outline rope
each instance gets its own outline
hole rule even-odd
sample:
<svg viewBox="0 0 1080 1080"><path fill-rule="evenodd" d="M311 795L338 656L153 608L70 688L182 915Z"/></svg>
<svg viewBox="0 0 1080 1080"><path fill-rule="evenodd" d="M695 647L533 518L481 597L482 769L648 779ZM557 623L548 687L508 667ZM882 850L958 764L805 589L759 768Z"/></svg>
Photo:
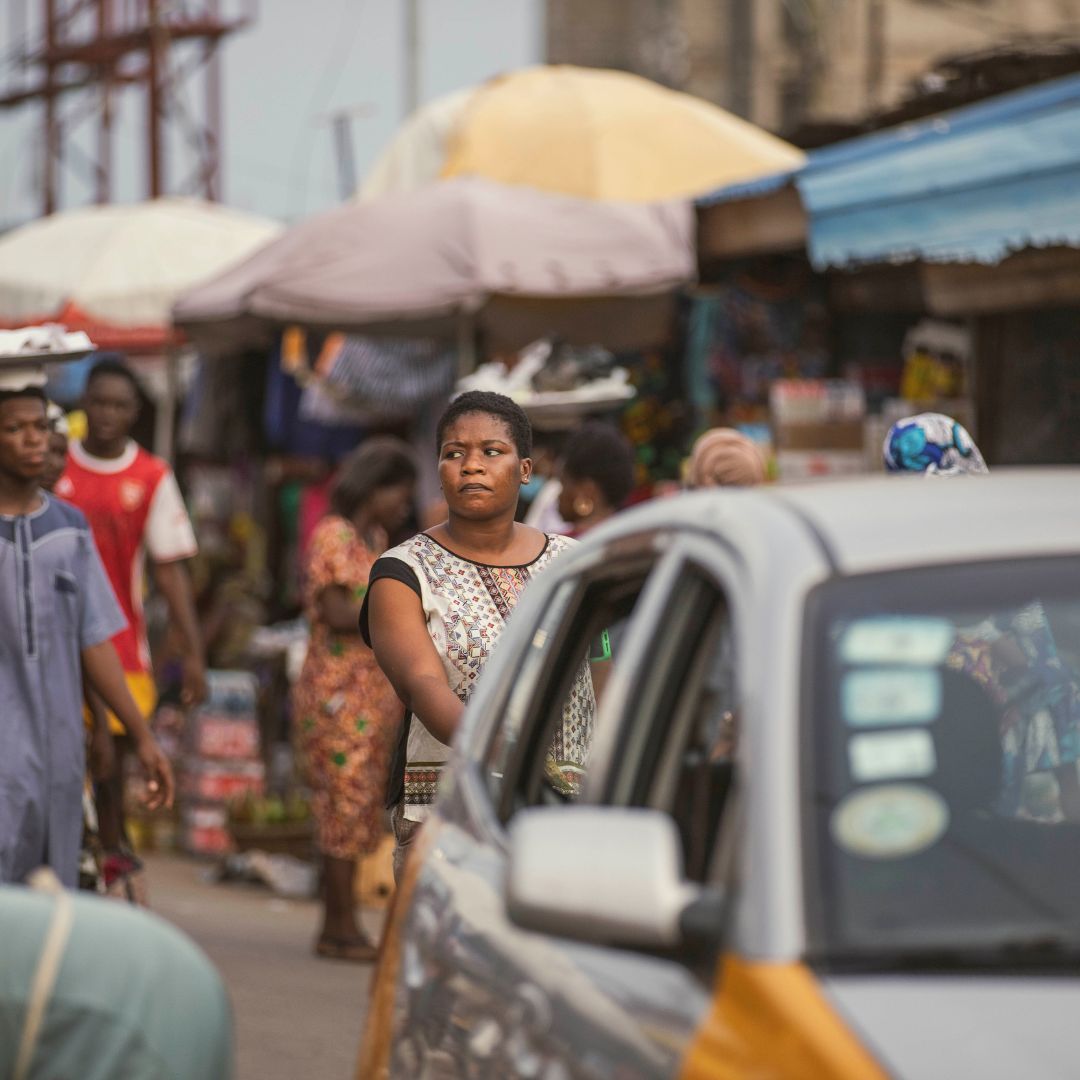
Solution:
<svg viewBox="0 0 1080 1080"><path fill-rule="evenodd" d="M73 920L73 905L70 895L64 890L56 876L51 870L44 868L35 872L28 881L31 887L55 896L54 908L45 936L31 988L23 1030L12 1080L27 1080L46 1012L53 990L68 940Z"/></svg>

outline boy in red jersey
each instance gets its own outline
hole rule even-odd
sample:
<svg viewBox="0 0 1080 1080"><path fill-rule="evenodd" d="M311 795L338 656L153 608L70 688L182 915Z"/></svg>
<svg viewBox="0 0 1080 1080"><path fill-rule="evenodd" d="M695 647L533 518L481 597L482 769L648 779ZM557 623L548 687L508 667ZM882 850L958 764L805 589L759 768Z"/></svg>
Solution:
<svg viewBox="0 0 1080 1080"><path fill-rule="evenodd" d="M140 409L140 391L134 375L119 356L105 356L94 366L87 381L84 404L87 421L87 438L71 443L65 472L56 485L56 494L77 506L87 517L111 583L129 626L113 639L130 691L147 719L156 705L156 690L152 674L142 602L144 561L149 554L152 578L168 604L170 620L180 632L184 647L182 698L188 704L197 704L205 695L205 667L190 581L182 562L197 553L195 536L170 465L139 447L129 436ZM103 843L116 847L122 834L122 759L113 779L99 786L99 808ZM111 716L113 732L123 734L123 726ZM125 741L120 739L117 748L122 758Z"/></svg>

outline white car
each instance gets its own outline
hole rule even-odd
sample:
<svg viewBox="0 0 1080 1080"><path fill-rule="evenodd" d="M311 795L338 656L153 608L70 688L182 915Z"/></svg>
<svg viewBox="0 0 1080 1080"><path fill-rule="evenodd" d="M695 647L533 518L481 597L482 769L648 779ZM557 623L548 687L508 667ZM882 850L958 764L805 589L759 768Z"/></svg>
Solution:
<svg viewBox="0 0 1080 1080"><path fill-rule="evenodd" d="M891 478L679 497L621 515L539 576L516 609L470 705L440 795L406 872L380 962L363 1053L363 1076L568 1078L753 1077L1067 1078L1080 1071L1080 688L1080 471L1060 469L951 480ZM545 780L544 753L576 672L606 630L613 658L594 669L601 698L582 797L569 804Z"/></svg>

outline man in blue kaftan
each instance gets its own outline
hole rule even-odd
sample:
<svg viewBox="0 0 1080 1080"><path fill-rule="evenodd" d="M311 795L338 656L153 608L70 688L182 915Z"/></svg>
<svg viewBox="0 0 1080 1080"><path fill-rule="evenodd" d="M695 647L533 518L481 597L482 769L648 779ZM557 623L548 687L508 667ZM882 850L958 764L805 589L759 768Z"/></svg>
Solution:
<svg viewBox="0 0 1080 1080"><path fill-rule="evenodd" d="M109 583L85 518L78 510L40 490L37 481L44 469L48 430L41 373L3 366L0 370L0 882L18 882L39 865L49 865L66 886L76 885L82 822L81 799L85 761L85 734L82 716L83 676L128 726L148 779L152 805L171 802L173 781L170 769L127 691L111 639L126 623Z"/></svg>

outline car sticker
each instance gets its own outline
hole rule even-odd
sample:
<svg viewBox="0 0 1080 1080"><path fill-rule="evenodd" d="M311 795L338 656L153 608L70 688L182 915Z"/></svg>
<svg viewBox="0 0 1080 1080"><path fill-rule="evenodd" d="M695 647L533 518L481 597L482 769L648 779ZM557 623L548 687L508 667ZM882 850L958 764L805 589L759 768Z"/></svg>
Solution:
<svg viewBox="0 0 1080 1080"><path fill-rule="evenodd" d="M858 665L881 663L933 666L943 662L956 636L956 631L951 621L943 618L917 616L883 616L853 621L844 632L839 647L840 658L845 664Z"/></svg>
<svg viewBox="0 0 1080 1080"><path fill-rule="evenodd" d="M900 778L923 778L934 772L936 763L933 739L924 728L897 731L866 733L853 736L848 743L849 768L853 779L860 783Z"/></svg>
<svg viewBox="0 0 1080 1080"><path fill-rule="evenodd" d="M930 723L938 717L941 708L942 686L940 672L934 668L860 668L847 673L841 682L841 699L844 719L849 726L861 728L867 727Z"/></svg>
<svg viewBox="0 0 1080 1080"><path fill-rule="evenodd" d="M930 788L913 784L886 784L858 790L849 794L834 809L830 823L833 840L849 854L868 858L895 859L914 855L928 848L938 841L947 829L950 813L944 798Z"/></svg>

